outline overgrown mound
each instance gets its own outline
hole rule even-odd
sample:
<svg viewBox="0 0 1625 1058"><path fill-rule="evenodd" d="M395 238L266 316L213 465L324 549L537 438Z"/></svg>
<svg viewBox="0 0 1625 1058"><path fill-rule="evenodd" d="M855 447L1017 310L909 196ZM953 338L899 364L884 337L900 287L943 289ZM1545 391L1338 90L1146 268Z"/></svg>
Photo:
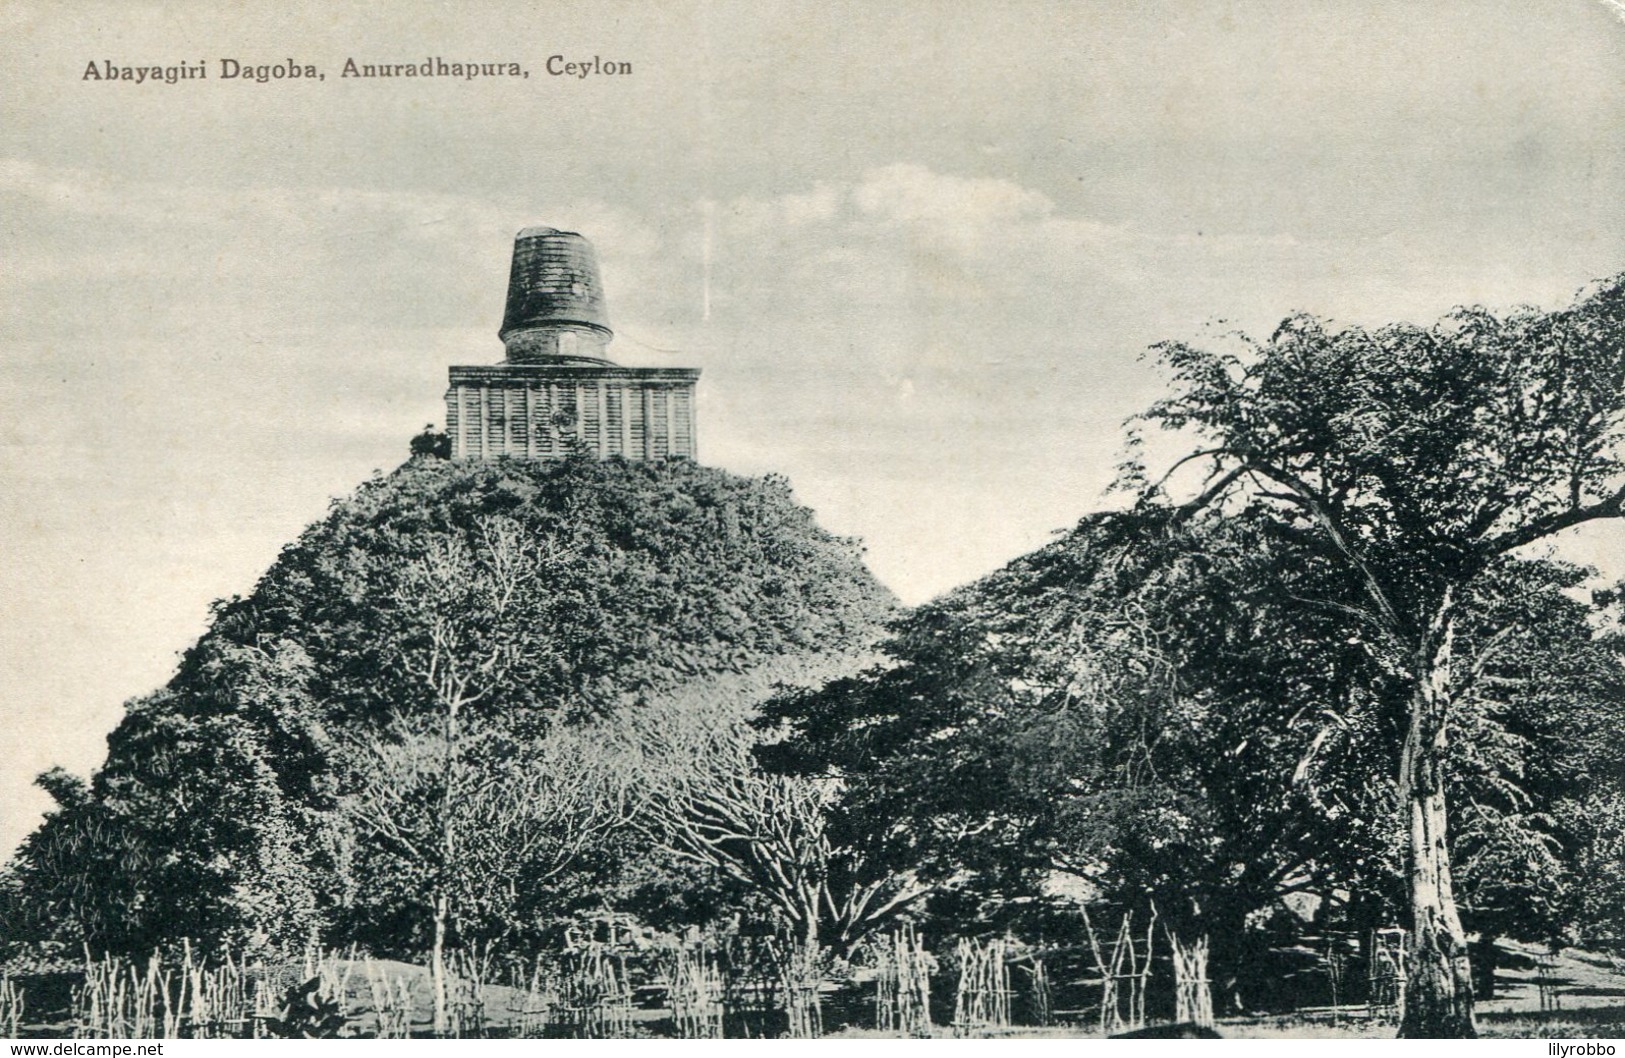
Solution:
<svg viewBox="0 0 1625 1058"><path fill-rule="evenodd" d="M366 706L372 691L367 680L346 680L346 661L379 613L394 608L401 573L436 541L455 538L478 551L482 527L495 518L513 521L531 544L530 560L545 579L553 626L531 629L524 646L533 653L559 655L553 691L591 708L606 709L628 694L669 687L705 673L739 673L790 655L839 653L869 640L894 602L862 564L858 545L821 531L809 510L796 505L782 476L746 479L689 462L509 461L478 463L414 460L344 500L285 551L248 599L225 605L212 633L244 644L271 636L297 636L327 676L321 693L337 707Z"/></svg>
<svg viewBox="0 0 1625 1058"><path fill-rule="evenodd" d="M302 941L318 926L341 943L369 931L405 945L418 927L417 905L437 881L406 876L414 869L445 872L410 847L475 758L523 760L549 733L633 711L649 698L705 694L752 699L779 681L814 682L851 670L895 604L864 567L857 544L822 531L779 476L746 479L686 462L461 462L416 458L344 499L284 551L249 596L219 603L214 621L165 688L128 706L104 765L88 786L59 771L42 778L61 806L21 848L0 905L8 938L58 939L137 953L182 935L244 943ZM404 747L431 746L395 788L402 796L372 821L350 809L357 791L392 789L376 772ZM464 740L454 769L437 763L449 733ZM396 906L383 890L399 885Z"/></svg>

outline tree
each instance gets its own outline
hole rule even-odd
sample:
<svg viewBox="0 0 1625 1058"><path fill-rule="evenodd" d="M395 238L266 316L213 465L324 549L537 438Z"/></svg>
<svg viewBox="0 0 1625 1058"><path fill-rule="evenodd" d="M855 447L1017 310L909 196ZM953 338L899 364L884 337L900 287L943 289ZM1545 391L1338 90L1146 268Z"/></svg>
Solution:
<svg viewBox="0 0 1625 1058"><path fill-rule="evenodd" d="M1619 456L1625 428L1625 278L1618 278L1557 313L1520 310L1501 318L1481 309L1460 309L1429 329L1405 325L1335 330L1309 316L1294 316L1240 357L1170 341L1157 347L1176 391L1146 412L1147 421L1193 434L1199 447L1168 472L1196 463L1207 468L1198 494L1173 508L1177 519L1229 500L1269 514L1304 553L1337 564L1358 584L1358 595L1318 600L1354 622L1361 646L1403 685L1403 742L1396 770L1407 835L1406 877L1412 929L1403 1036L1473 1036L1472 985L1462 924L1456 906L1447 821L1447 731L1463 665L1455 653L1464 599L1481 576L1518 549L1584 522L1621 516L1625 500L1625 467ZM1140 478L1144 507L1161 505L1169 477L1153 483Z"/></svg>
<svg viewBox="0 0 1625 1058"><path fill-rule="evenodd" d="M394 626L382 641L386 646L385 667L397 670L414 699L401 703L382 735L367 741L357 769L362 788L345 803L357 829L412 865L428 897L432 928L431 955L435 1032L447 1031L446 952L448 927L458 913L457 899L468 890L466 845L477 814L471 809L486 779L471 764L471 749L481 736L479 711L500 705L503 691L522 682L523 671L538 660L528 652L524 634L530 622L545 619L533 583L543 571L542 561L520 527L507 519L489 518L478 523L475 547L456 536L439 537L401 573L388 621Z"/></svg>
<svg viewBox="0 0 1625 1058"><path fill-rule="evenodd" d="M1044 914L1046 883L1064 872L1106 902L1144 910L1154 901L1167 921L1214 936L1215 968L1230 973L1246 963L1243 925L1249 915L1293 891L1330 892L1384 860L1392 793L1367 777L1389 739L1367 704L1368 661L1330 615L1302 613L1266 583L1283 580L1300 592L1319 590L1328 570L1303 564L1256 519L1214 518L1177 525L1131 512L1090 516L1064 538L895 622L888 663L809 692L781 695L765 707L789 736L759 751L773 770L839 780L830 825L841 841L898 871L910 870L936 885L932 907L950 929L1010 928L1013 916Z"/></svg>
<svg viewBox="0 0 1625 1058"><path fill-rule="evenodd" d="M294 643L271 640L255 647L210 642L193 649L183 661L187 690L168 689L133 701L109 741L109 759L87 787L56 768L39 779L59 805L17 851L17 871L23 883L19 925L33 935L54 937L101 951L146 955L160 945L188 936L209 954L222 942L236 949L302 945L322 922L322 892L334 888L335 856L324 833L332 801L325 770L328 749L323 731L310 717L310 658Z"/></svg>
<svg viewBox="0 0 1625 1058"><path fill-rule="evenodd" d="M410 452L413 457L428 457L446 459L451 458L451 439L448 434L435 430L432 424L426 424L422 432L414 436L410 442Z"/></svg>
<svg viewBox="0 0 1625 1058"><path fill-rule="evenodd" d="M463 944L491 944L517 936L533 941L544 926L550 885L604 850L604 842L623 833L631 821L637 775L599 725L561 725L541 736L517 742L491 723L464 729L458 752L464 772L451 800L444 797L446 746L439 726L399 718L358 748L360 784L348 803L350 814L371 848L362 883L368 910L388 915L397 908L431 903L430 920ZM442 868L443 847L434 842L446 829L441 813L454 812L450 827L456 838L453 862ZM440 875L449 876L445 921L434 916L432 895Z"/></svg>
<svg viewBox="0 0 1625 1058"><path fill-rule="evenodd" d="M833 786L808 777L764 772L753 753L758 738L742 723L703 717L656 714L643 720L641 778L644 793L637 824L653 843L674 857L713 870L764 900L806 953L817 953L826 944L844 952L925 892L912 873L872 862L861 848L840 843L828 823Z"/></svg>
<svg viewBox="0 0 1625 1058"><path fill-rule="evenodd" d="M1583 936L1600 941L1616 954L1625 938L1625 790L1616 785L1595 792L1569 805L1570 825L1581 833L1582 842L1573 872L1580 881L1571 892L1572 908Z"/></svg>
<svg viewBox="0 0 1625 1058"><path fill-rule="evenodd" d="M9 924L27 937L84 943L93 951L143 955L185 936L210 955L224 945L240 951L302 943L318 922L316 879L305 856L296 814L280 790L261 734L234 715L186 716L165 709L162 695L134 704L113 738L122 750L119 761L96 776L91 796L53 772L41 779L62 800L40 829L26 839L17 857L23 921Z"/></svg>
<svg viewBox="0 0 1625 1058"><path fill-rule="evenodd" d="M1561 669L1572 671L1587 666L1598 673L1595 692L1578 697L1582 707L1563 716L1556 726L1568 750L1545 779L1562 797L1552 811L1567 853L1568 871L1562 922L1566 932L1563 940L1604 947L1618 954L1625 939L1625 743L1618 734L1625 726L1625 581L1610 589L1591 592L1593 637L1591 652L1577 664L1565 658ZM1573 677L1554 679L1544 670L1529 682L1539 696L1532 706L1538 712L1554 697L1563 694Z"/></svg>

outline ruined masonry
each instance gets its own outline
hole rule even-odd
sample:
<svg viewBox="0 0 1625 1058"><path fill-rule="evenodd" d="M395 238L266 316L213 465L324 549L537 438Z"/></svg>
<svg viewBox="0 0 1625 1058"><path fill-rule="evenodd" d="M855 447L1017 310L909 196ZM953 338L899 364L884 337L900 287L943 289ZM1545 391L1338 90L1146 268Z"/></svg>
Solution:
<svg viewBox="0 0 1625 1058"><path fill-rule="evenodd" d="M501 456L553 459L581 451L601 459L613 456L643 460L696 455L694 391L699 369L620 367L607 358L606 347L612 338L596 258L591 244L579 234L544 227L522 229L515 241L505 313L499 335L505 346L505 362L491 366L451 366L446 419L453 458L491 459Z"/></svg>

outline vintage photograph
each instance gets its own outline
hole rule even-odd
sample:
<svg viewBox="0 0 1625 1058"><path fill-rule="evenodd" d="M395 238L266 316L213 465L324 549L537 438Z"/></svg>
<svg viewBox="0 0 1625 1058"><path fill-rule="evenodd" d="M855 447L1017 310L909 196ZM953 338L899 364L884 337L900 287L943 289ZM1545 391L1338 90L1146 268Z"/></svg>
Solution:
<svg viewBox="0 0 1625 1058"><path fill-rule="evenodd" d="M1625 9L1620 1L904 0L812 4L747 0L490 0L461 4L4 1L0 30L0 1037L25 1040L204 1039L1612 1038L1625 1033Z"/></svg>

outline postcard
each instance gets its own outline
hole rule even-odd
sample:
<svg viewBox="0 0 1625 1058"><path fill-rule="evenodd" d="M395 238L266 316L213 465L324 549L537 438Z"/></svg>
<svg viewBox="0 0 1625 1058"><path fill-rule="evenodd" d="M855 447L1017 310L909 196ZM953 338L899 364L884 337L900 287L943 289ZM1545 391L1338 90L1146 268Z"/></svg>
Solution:
<svg viewBox="0 0 1625 1058"><path fill-rule="evenodd" d="M0 1030L12 1037L516 1037L1611 1036L1625 1027L1625 782L1618 753L1625 556L1625 7L1614 0L1303 5L1246 0L768 3L728 0L83 4L9 0L0 7L0 849Z"/></svg>

